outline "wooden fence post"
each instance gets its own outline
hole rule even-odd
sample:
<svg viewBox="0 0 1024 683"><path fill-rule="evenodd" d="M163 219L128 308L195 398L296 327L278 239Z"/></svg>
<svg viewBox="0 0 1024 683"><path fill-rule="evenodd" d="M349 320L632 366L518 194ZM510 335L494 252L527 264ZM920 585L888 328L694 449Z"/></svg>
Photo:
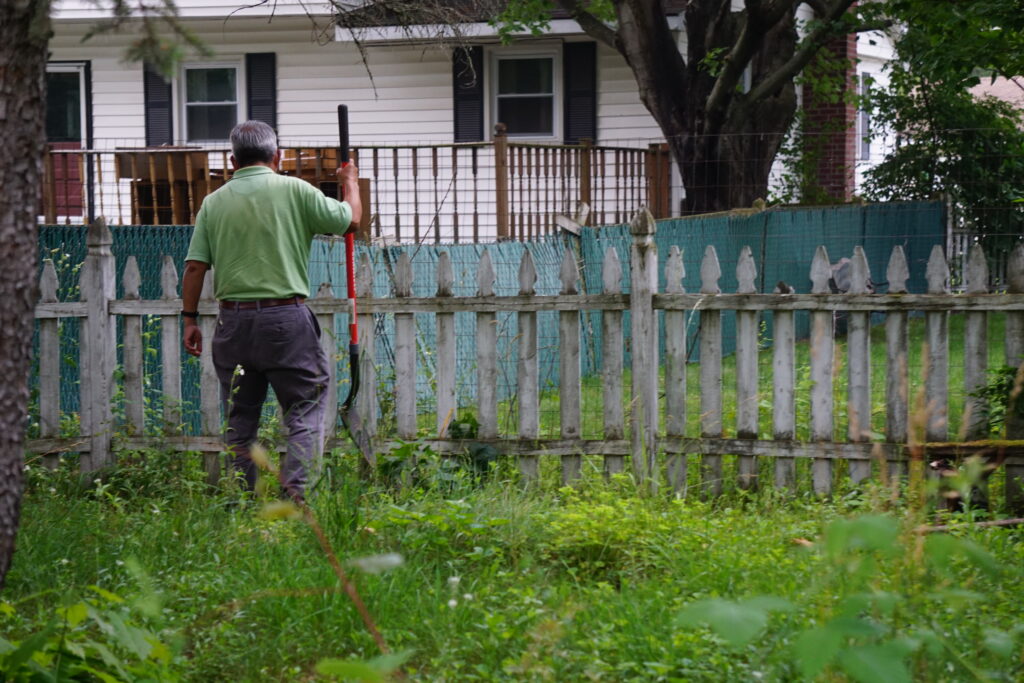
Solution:
<svg viewBox="0 0 1024 683"><path fill-rule="evenodd" d="M519 311L518 316L518 352L517 375L519 420L519 438L523 440L536 440L539 436L539 381L537 325L537 313L533 311ZM528 250L524 250L519 271L520 296L534 296L537 278L536 271L532 255ZM525 484L535 484L539 478L539 463L536 455L519 456L520 471Z"/></svg>
<svg viewBox="0 0 1024 683"><path fill-rule="evenodd" d="M1005 333L1005 348L1006 364L1018 368L1017 381L1021 381L1024 364L1024 311L1006 312ZM1006 469L1006 484L1005 491L1007 507L1018 514L1024 512L1024 466L1017 464L1007 464ZM1008 292L1018 294L1024 293L1024 243L1018 243L1010 255L1007 266ZM1006 438L1013 440L1024 439L1024 418L1020 417L1024 404L1024 393L1018 393L1015 404L1016 410L1007 411L1006 424Z"/></svg>
<svg viewBox="0 0 1024 683"><path fill-rule="evenodd" d="M582 405L580 354L580 310L567 310L559 312L559 370L561 439L570 440L578 439L581 435L581 403ZM561 294L569 296L578 294L579 272L574 251L566 248L560 270ZM581 475L582 457L579 453L562 456L562 481L566 485L577 481Z"/></svg>
<svg viewBox="0 0 1024 683"><path fill-rule="evenodd" d="M904 311L892 311L886 315L887 363L886 394L886 442L900 444L908 443L909 407L908 336L908 313ZM901 246L895 245L886 272L886 278L889 284L888 292L890 296L897 296L908 293L906 282L909 277L909 270L905 255ZM889 476L896 479L907 472L906 463L889 462Z"/></svg>
<svg viewBox="0 0 1024 683"><path fill-rule="evenodd" d="M360 389L356 398L356 409L362 417L364 430L373 445L377 432L377 389L377 371L375 363L376 341L376 332L373 314L358 313L360 344ZM368 255L364 252L360 258L356 274L356 282L357 298L373 298L374 276L373 266ZM361 466L365 466L367 460L361 459Z"/></svg>
<svg viewBox="0 0 1024 683"><path fill-rule="evenodd" d="M623 312L610 310L602 312L602 356L603 410L604 438L609 441L625 439L625 426L622 391L623 387L622 377L624 361L623 334ZM609 247L606 251L602 270L603 290L604 294L622 294L622 269L615 247ZM606 476L622 473L625 459L620 455L607 455L604 459L604 471Z"/></svg>
<svg viewBox="0 0 1024 683"><path fill-rule="evenodd" d="M737 437L741 439L756 439L758 435L759 403L758 382L758 315L756 311L737 311L736 327ZM736 273L738 283L737 294L756 294L755 282L757 271L750 247L744 246L737 264ZM756 456L740 456L738 461L739 487L746 490L756 489L758 472Z"/></svg>
<svg viewBox="0 0 1024 683"><path fill-rule="evenodd" d="M657 290L657 249L654 239L657 224L648 209L643 209L634 216L629 228L633 237L631 253L631 292L630 297L632 352L631 452L634 471L639 482L647 485L650 492L655 493L658 487L657 451L656 444L658 421L658 395L657 320L653 305L653 296Z"/></svg>
<svg viewBox="0 0 1024 683"><path fill-rule="evenodd" d="M417 435L417 420L416 405L417 401L416 332L414 313L397 313L395 317L395 402L397 435L401 439L408 440L415 439ZM394 279L395 295L398 299L412 297L412 284L413 280L412 265L408 253L403 251L399 257L395 270Z"/></svg>
<svg viewBox="0 0 1024 683"><path fill-rule="evenodd" d="M116 327L114 317L109 314L109 304L116 298L116 262L111 250L112 236L103 218L91 223L87 235L87 255L80 274L81 297L86 303L87 316L83 319L81 331L81 364L80 374L82 435L89 440L90 449L88 457L82 459L81 471L90 472L113 464L111 441L113 421L112 406L116 360Z"/></svg>
<svg viewBox="0 0 1024 683"><path fill-rule="evenodd" d="M666 435L670 438L684 438L686 429L687 346L686 310L666 310L664 314L665 342L665 409ZM667 294L682 294L686 291L682 283L686 273L681 251L677 245L672 245L665 269ZM669 483L674 493L685 496L687 480L687 455L683 453L672 453L667 460L667 471Z"/></svg>
<svg viewBox="0 0 1024 683"><path fill-rule="evenodd" d="M328 439L334 436L337 416L338 397L337 374L338 341L336 334L335 313L321 313L316 316L321 332L320 344L328 361L328 383L326 391L324 418L322 429L323 438L320 447L321 451L326 451ZM333 288L330 282L321 282L314 298L322 300L330 300L334 298Z"/></svg>
<svg viewBox="0 0 1024 683"><path fill-rule="evenodd" d="M700 430L701 438L719 438L723 436L722 371L722 314L720 310L702 310L701 314L699 347L700 353L700 395L701 399ZM703 495L709 498L718 497L722 492L722 455L705 453L701 462L701 484ZM700 274L702 295L717 296L720 292L719 282L721 275L720 263L713 245L708 245L702 260Z"/></svg>
<svg viewBox="0 0 1024 683"><path fill-rule="evenodd" d="M811 436L812 441L829 442L833 440L833 381L834 333L832 312L827 310L816 310L811 312L811 366L810 370L811 388L810 408ZM819 246L813 258L810 275L813 294L830 294L829 280L831 276L830 262L825 246ZM832 491L832 461L827 458L815 458L812 463L812 484L814 492L819 495L830 495Z"/></svg>
<svg viewBox="0 0 1024 683"><path fill-rule="evenodd" d="M870 346L870 314L866 312L852 312L848 313L847 353L848 357L848 438L850 442L870 441L871 427L871 389ZM851 266L850 294L867 294L870 273L865 252L859 244L854 250ZM857 484L871 476L871 460L854 459L849 461L849 475L852 483Z"/></svg>
<svg viewBox="0 0 1024 683"><path fill-rule="evenodd" d="M216 439L222 438L223 428L221 409L220 385L212 359L212 344L216 326L217 317L216 312L209 312L210 307L216 305L214 294L214 273L212 268L206 274L200 296L200 314L198 323L202 333L204 344L204 350L200 358L200 420L202 435ZM206 451L203 455L208 484L214 486L218 484L223 469L221 451Z"/></svg>
<svg viewBox="0 0 1024 683"><path fill-rule="evenodd" d="M178 315L161 315L162 382L164 432L169 434L179 432L181 425L181 359L180 324ZM161 273L162 298L166 301L178 299L178 277L173 258L169 255L164 255Z"/></svg>
<svg viewBox="0 0 1024 683"><path fill-rule="evenodd" d="M927 362L925 373L924 399L927 416L924 441L943 442L948 440L948 377L949 355L948 328L949 311L930 311L925 314L925 329L927 352ZM939 245L935 245L931 252L926 271L927 289L929 294L950 294L950 272L944 249Z"/></svg>
<svg viewBox="0 0 1024 683"><path fill-rule="evenodd" d="M482 439L493 439L497 437L497 332L496 313L492 311L480 311L476 314L477 400L480 426L478 436ZM477 279L478 293L479 297L494 297L494 289L495 275L489 250L484 249L479 261Z"/></svg>
<svg viewBox="0 0 1024 683"><path fill-rule="evenodd" d="M60 432L60 371L61 365L59 328L59 318L44 318L39 321L39 403L40 435L43 439L56 438ZM52 259L45 259L43 271L40 280L40 303L57 303L58 277ZM44 458L44 465L50 469L55 469L59 463L59 456L48 453Z"/></svg>
<svg viewBox="0 0 1024 683"><path fill-rule="evenodd" d="M496 123L493 141L495 160L495 186L497 237L499 241L510 239L509 216L509 200L508 143L506 126L502 123Z"/></svg>
<svg viewBox="0 0 1024 683"><path fill-rule="evenodd" d="M796 384L795 361L795 313L791 310L778 310L773 312L773 435L776 440L785 441L794 441L796 430L795 388ZM791 457L775 457L774 480L776 489L796 491L796 476L795 459ZM792 294L796 291L784 282L780 280L773 292L777 294Z"/></svg>
<svg viewBox="0 0 1024 683"><path fill-rule="evenodd" d="M436 360L437 412L436 419L438 438L447 438L449 424L457 419L456 382L456 335L455 314L450 312L438 312L436 316L437 339L436 346ZM437 272L437 298L450 298L453 294L454 276L449 252L443 251L438 255Z"/></svg>
<svg viewBox="0 0 1024 683"><path fill-rule="evenodd" d="M988 381L987 370L988 339L987 330L988 315L986 311L970 311L965 313L964 334L964 388L965 396L963 424L966 440L984 439L988 436L987 414L988 410L988 402L983 396L970 394L985 387ZM966 294L986 294L989 290L989 272L987 259L981 244L976 243L969 248L965 274Z"/></svg>
<svg viewBox="0 0 1024 683"><path fill-rule="evenodd" d="M123 396L127 426L130 436L141 436L145 433L144 424L145 417L144 402L144 373L143 358L144 354L142 334L142 315L125 315L123 333ZM123 296L125 300L139 301L140 297L141 277L136 257L129 255L122 276Z"/></svg>

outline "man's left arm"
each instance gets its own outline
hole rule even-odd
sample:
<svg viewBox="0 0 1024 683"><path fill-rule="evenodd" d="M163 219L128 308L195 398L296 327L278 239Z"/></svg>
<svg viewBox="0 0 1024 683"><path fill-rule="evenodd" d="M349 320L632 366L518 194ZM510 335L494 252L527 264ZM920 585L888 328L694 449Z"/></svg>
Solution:
<svg viewBox="0 0 1024 683"><path fill-rule="evenodd" d="M206 274L210 267L208 263L195 260L188 260L185 265L185 269L182 281L182 296L183 306L182 313L184 320L184 345L187 352L196 357L200 356L202 351L202 334L198 324L198 304Z"/></svg>

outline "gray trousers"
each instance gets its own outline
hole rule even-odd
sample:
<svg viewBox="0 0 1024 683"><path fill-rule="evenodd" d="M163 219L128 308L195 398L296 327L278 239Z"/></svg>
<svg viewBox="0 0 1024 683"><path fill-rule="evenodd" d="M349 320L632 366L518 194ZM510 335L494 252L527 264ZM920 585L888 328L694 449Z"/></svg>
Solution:
<svg viewBox="0 0 1024 683"><path fill-rule="evenodd" d="M311 474L315 477L319 469L324 443L325 406L329 377L327 359L320 345L321 330L315 316L303 303L266 308L246 309L221 308L212 345L213 360L220 383L226 425L225 440L234 457L234 466L242 473L250 490L254 488L258 472L250 456L250 448L256 438L268 386L272 387L282 410L287 439L287 452L281 464L281 481L285 494L304 498Z"/></svg>

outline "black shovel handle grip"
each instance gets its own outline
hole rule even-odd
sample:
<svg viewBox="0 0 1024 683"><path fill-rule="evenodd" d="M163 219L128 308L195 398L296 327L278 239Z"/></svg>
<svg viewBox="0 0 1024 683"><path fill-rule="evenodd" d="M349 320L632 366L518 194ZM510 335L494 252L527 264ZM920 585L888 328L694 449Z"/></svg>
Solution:
<svg viewBox="0 0 1024 683"><path fill-rule="evenodd" d="M347 105L340 104L337 108L337 115L339 131L339 160L341 165L349 164L350 158L349 154L350 144L349 135L348 112Z"/></svg>

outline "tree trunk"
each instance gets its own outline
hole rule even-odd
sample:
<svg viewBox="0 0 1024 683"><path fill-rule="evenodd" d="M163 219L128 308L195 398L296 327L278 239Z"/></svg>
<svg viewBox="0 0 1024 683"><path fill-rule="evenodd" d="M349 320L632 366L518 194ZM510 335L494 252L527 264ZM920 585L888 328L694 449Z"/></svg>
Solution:
<svg viewBox="0 0 1024 683"><path fill-rule="evenodd" d="M0 272L0 585L2 589L13 556L23 488L23 445L29 395L28 387L37 281L37 209L40 197L42 158L45 146L45 74L48 41L50 36L49 5L48 0L8 0L0 4L0 153L0 251L2 257Z"/></svg>

